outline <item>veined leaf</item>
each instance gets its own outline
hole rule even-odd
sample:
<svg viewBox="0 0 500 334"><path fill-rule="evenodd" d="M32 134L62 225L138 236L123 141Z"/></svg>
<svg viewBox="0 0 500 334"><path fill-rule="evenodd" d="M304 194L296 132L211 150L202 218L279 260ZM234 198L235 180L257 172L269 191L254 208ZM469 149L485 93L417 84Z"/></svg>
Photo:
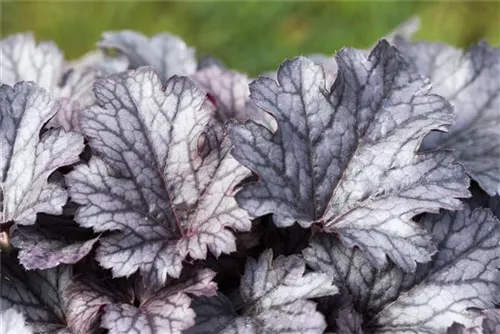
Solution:
<svg viewBox="0 0 500 334"><path fill-rule="evenodd" d="M324 318L316 309L316 304L306 299L335 294L338 291L336 287L330 284L330 278L326 275L314 273L305 273L305 263L299 256L279 257L272 261L272 251L267 250L257 260L252 259L248 260L244 276L242 277L240 290L244 305L241 315L237 314L230 300L221 294L212 298L202 298L194 300L193 307L196 312L196 325L185 332L187 334L215 333L232 334L238 334L305 333L311 334L323 332L326 326Z"/></svg>
<svg viewBox="0 0 500 334"><path fill-rule="evenodd" d="M2 213L0 223L12 221L26 226L35 223L37 213L62 214L62 206L67 202L67 191L60 186L47 181L50 174L58 168L79 161L78 157L83 149L83 136L73 132L66 132L62 129L51 130L39 135L43 126L58 110L58 104L49 98L48 92L32 83L22 82L12 87L5 85L0 86L0 147L1 151L0 168L1 187L0 194Z"/></svg>
<svg viewBox="0 0 500 334"><path fill-rule="evenodd" d="M178 37L168 33L158 34L150 38L133 31L126 30L117 32L105 32L102 39L97 45L103 49L112 49L117 51L128 59L129 63L129 69L136 69L141 66L153 66L163 82L175 75L187 76L192 74L196 71L197 65L194 49L189 47Z"/></svg>
<svg viewBox="0 0 500 334"><path fill-rule="evenodd" d="M472 46L465 53L451 46L439 43L417 42L408 42L403 38L396 38L395 44L414 67L432 83L432 91L448 99L454 107L457 121L447 134L439 133L431 133L424 143L424 149L447 148L452 149L458 161L464 164L468 173L491 196L500 195L500 144L500 79L500 47L490 47L485 41Z"/></svg>
<svg viewBox="0 0 500 334"><path fill-rule="evenodd" d="M386 254L404 271L414 271L418 262L427 262L435 251L428 233L410 218L423 212L437 212L440 208L459 209L462 203L456 198L470 196L467 189L469 181L462 167L454 163L450 152L440 151L418 154L417 150L425 136L432 130L446 130L452 119L452 108L443 98L428 93L429 87L393 47L382 40L367 59L360 50L344 49L336 55L339 71L335 82L330 90L326 90L322 68L309 59L301 58L284 62L278 73L278 82L262 77L251 84L251 99L258 106L276 118L279 129L274 133L252 122L231 126L230 134L235 146L232 152L235 158L258 175L260 180L245 185L235 198L255 218L272 212L275 223L280 227L292 225L295 221L306 227L316 222L322 223L326 231L338 233L347 247L359 246L371 263L381 268L386 262Z"/></svg>
<svg viewBox="0 0 500 334"><path fill-rule="evenodd" d="M57 334L90 333L94 328L100 314L98 312L99 308L112 300L112 294L108 293L99 296L100 304L96 305L95 293L80 285L77 281L73 280L71 267L63 265L56 268L42 271L38 270L25 271L11 258L2 253L1 274L1 307L2 311L10 308L14 308L25 316L28 323L36 333L44 333ZM75 284L80 286L79 293L67 298L64 294L67 289ZM79 316L79 312L84 312L88 316L81 322L74 320ZM79 304L78 311L73 308Z"/></svg>
<svg viewBox="0 0 500 334"><path fill-rule="evenodd" d="M231 70L227 70L218 66L213 65L200 70L190 77L196 82L215 99L216 109L216 117L223 123L230 119L235 119L240 122L244 122L250 119L274 131L276 127L273 117L258 108L251 103L249 99L250 92L249 87L250 79L245 75Z"/></svg>
<svg viewBox="0 0 500 334"><path fill-rule="evenodd" d="M139 306L135 306L129 303L123 304L116 303L106 306L102 320L102 327L108 329L110 334L126 334L135 332L142 333L160 334L164 333L179 334L194 324L195 313L190 307L191 298L187 295L202 296L213 296L216 292L216 285L211 281L216 274L209 270L200 270L195 272L189 277L184 277L176 284L171 284L164 288L153 293L146 290L137 292L136 298L139 299Z"/></svg>
<svg viewBox="0 0 500 334"><path fill-rule="evenodd" d="M251 224L246 212L239 207L232 196L235 186L250 173L229 154L230 144L223 128L217 124L209 125L213 112L205 107L205 95L187 78L174 77L167 81L165 91L153 68L145 67L138 70L112 75L97 81L95 89L99 106L88 108L82 114L82 131L89 139L94 155L88 165L79 166L67 176L71 198L82 206L74 218L82 227L91 227L98 232L109 230L117 232L101 239L96 257L103 267L111 269L115 276L129 276L139 269L147 283L161 286L169 275L177 278L181 270L181 261L188 255L195 259L204 259L208 248L216 256L234 251L236 247L234 235L229 229L240 231L250 230Z"/></svg>
<svg viewBox="0 0 500 334"><path fill-rule="evenodd" d="M369 322L365 325L375 333L430 333L443 333L455 322L463 325L467 328L476 326L477 314L470 309L489 309L499 302L500 282L500 247L498 243L500 236L500 223L488 209L478 209L472 210L467 206L464 210L455 212L444 212L438 215L425 215L421 222L431 233L438 246L438 251L431 262L419 265L415 274L405 273L393 265L388 264L383 269L375 269L363 256L359 250L348 249L332 236L326 235L319 235L304 253L308 265L333 277L333 283L348 290L352 294L355 310L367 315Z"/></svg>
<svg viewBox="0 0 500 334"><path fill-rule="evenodd" d="M98 239L91 231L80 228L76 223L63 219L51 216L39 217L35 225L25 226L17 226L12 233L11 242L15 247L19 249L19 259L24 268L28 270L37 269L47 269L56 267L61 264L73 264L79 261L89 253Z"/></svg>
<svg viewBox="0 0 500 334"><path fill-rule="evenodd" d="M53 100L60 100L61 104L59 111L49 122L49 126L56 127L61 126L68 130L78 130L78 118L79 112L82 108L93 104L94 98L91 88L94 81L101 72L96 66L87 66L83 67L69 66L65 62L63 54L53 42L42 42L37 45L31 33L12 35L4 40L0 41L0 57L2 61L0 65L1 78L0 83L12 86L19 82L26 81L32 81L49 92Z"/></svg>

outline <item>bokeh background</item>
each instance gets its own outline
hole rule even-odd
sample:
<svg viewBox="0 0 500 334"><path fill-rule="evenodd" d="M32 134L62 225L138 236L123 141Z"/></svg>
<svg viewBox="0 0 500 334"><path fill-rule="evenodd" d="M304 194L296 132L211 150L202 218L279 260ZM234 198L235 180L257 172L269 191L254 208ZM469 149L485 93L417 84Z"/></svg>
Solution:
<svg viewBox="0 0 500 334"><path fill-rule="evenodd" d="M330 54L344 46L365 48L373 45L376 40L410 17L416 15L421 18L421 29L414 38L446 42L463 48L482 38L495 45L500 45L500 1L480 2L431 2L427 1L367 2L344 1L300 2L281 1L277 2L238 1L222 2L149 2L43 1L12 1L0 0L1 20L1 37L17 32L33 31L38 40L54 40L71 60L94 48L102 32L108 30L133 29L149 35L164 31L174 33L196 48L199 55L209 55L219 58L229 66L252 75L275 68L284 59L303 54L316 53Z"/></svg>

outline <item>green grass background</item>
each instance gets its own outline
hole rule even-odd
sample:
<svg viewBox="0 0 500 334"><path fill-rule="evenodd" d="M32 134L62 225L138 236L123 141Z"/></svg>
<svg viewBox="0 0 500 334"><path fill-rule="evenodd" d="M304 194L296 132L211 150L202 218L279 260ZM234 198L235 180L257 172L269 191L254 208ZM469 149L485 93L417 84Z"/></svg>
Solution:
<svg viewBox="0 0 500 334"><path fill-rule="evenodd" d="M198 54L207 54L221 59L229 66L254 75L266 70L274 69L283 59L310 53L332 53L344 46L368 47L398 24L416 14L422 19L421 29L415 38L446 42L456 46L465 47L482 38L495 45L500 45L500 2L425 2L421 1L375 2L334 1L328 2L260 2L250 1L228 2L102 2L89 1L43 2L19 2L0 0L2 38L15 32L34 31L38 40L54 40L70 59L77 57L92 49L103 31L125 29L137 30L149 35L164 31L179 35L189 44L196 47Z"/></svg>

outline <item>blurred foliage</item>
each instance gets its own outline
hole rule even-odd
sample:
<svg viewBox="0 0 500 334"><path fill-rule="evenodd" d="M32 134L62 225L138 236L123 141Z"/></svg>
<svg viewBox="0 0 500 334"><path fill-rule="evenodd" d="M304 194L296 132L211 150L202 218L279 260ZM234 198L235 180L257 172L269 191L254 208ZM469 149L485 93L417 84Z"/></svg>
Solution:
<svg viewBox="0 0 500 334"><path fill-rule="evenodd" d="M112 2L80 1L50 2L10 1L0 0L2 37L17 32L34 31L38 40L54 40L69 58L75 58L92 49L103 31L109 30L132 29L151 35L159 32L166 31L179 35L189 44L196 47L198 54L207 54L223 60L227 65L253 75L276 67L284 58L311 53L332 53L344 46L368 47L403 21L416 14L422 19L421 29L415 38L446 42L461 47L466 47L479 39L485 39L495 45L500 45L500 2L417 2L411 1L389 2L355 2L351 1L319 2L258 2L254 1L214 2Z"/></svg>

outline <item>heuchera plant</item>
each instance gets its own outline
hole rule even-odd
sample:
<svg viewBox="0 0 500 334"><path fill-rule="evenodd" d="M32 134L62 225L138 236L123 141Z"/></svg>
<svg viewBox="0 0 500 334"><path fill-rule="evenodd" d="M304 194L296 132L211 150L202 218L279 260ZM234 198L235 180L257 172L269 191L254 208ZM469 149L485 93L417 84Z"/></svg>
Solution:
<svg viewBox="0 0 500 334"><path fill-rule="evenodd" d="M36 43L31 34L17 34L1 41L0 133L1 147L1 334L55 333L76 334L180 333L191 334L329 333L350 334L372 333L487 334L500 333L500 116L500 50L480 41L464 52L448 45L411 40L418 21L411 20L367 50L343 48L332 56L316 54L284 61L278 70L252 79L208 57L198 62L194 50L177 37L166 33L149 38L133 31L105 32L97 50L74 62L67 62L53 42Z"/></svg>

